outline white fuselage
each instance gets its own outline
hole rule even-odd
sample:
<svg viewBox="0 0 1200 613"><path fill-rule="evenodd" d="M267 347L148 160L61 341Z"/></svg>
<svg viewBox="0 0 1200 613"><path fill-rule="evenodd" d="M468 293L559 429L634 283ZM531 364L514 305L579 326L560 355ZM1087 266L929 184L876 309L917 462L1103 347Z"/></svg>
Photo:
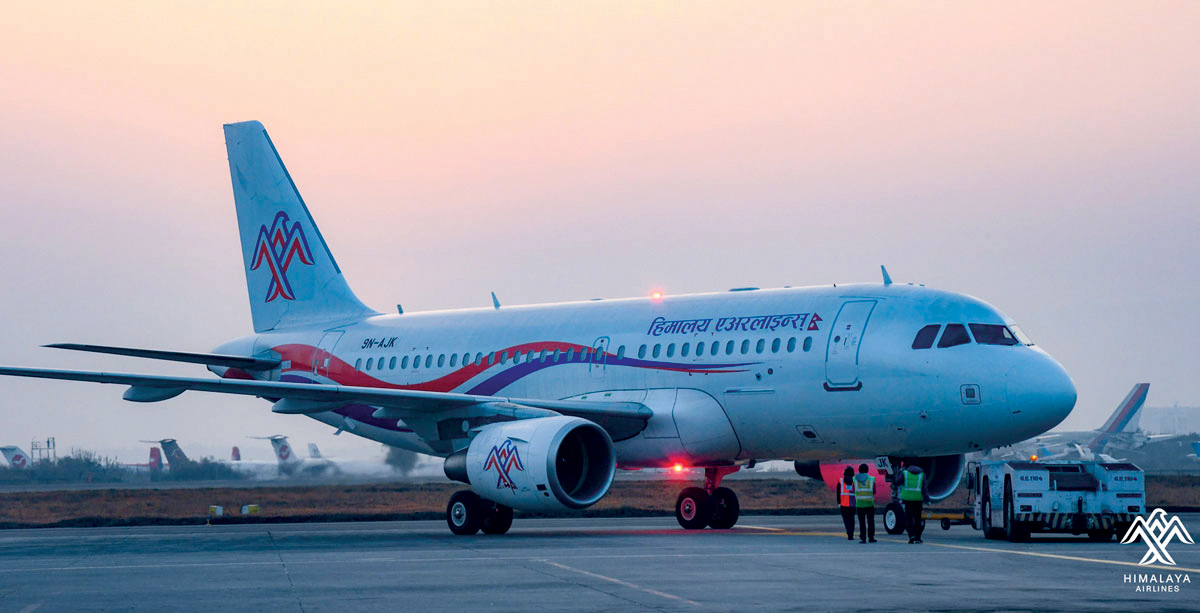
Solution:
<svg viewBox="0 0 1200 613"><path fill-rule="evenodd" d="M913 349L914 334L927 324L1013 324L992 306L968 296L911 285L866 284L749 291L375 316L356 321L253 335L225 344L218 352L282 358L282 367L257 378L526 398L637 401L655 411L644 432L615 444L620 466L717 465L751 460L959 454L1014 443L1046 431L1063 420L1074 405L1075 389L1064 369L1041 349L1022 344L1007 346L970 343L945 348ZM373 418L373 408L363 406L311 415L316 419L363 437L421 452L444 455L453 450L431 447L398 421ZM211 366L221 376L247 378L246 372Z"/></svg>

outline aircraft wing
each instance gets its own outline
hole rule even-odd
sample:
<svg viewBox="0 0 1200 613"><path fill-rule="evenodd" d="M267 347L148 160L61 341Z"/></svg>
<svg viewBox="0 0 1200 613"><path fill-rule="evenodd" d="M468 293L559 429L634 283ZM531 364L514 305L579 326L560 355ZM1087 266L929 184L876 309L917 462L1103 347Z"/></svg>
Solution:
<svg viewBox="0 0 1200 613"><path fill-rule="evenodd" d="M170 351L71 343L53 343L43 347L134 357L218 366L241 368L249 370L269 370L280 365L280 360L248 357L232 355Z"/></svg>
<svg viewBox="0 0 1200 613"><path fill-rule="evenodd" d="M569 400L526 399L439 392L336 385L236 379L222 379L8 367L0 367L0 375L128 385L124 399L137 402L154 402L168 399L187 391L198 391L263 397L274 402L272 412L288 414L309 414L335 410L348 405L365 405L377 407L374 417L404 420L426 441L447 440L441 423L450 420L460 423L464 419L478 417L508 420L546 416L555 413L580 417L595 422L606 430L615 441L630 438L644 429L653 412L641 403ZM462 429L452 431L462 437Z"/></svg>

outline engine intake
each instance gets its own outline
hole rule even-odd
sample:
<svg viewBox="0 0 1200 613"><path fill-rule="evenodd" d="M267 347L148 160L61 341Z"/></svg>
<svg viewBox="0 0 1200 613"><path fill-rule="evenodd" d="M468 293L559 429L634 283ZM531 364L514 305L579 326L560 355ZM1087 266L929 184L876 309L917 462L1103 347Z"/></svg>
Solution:
<svg viewBox="0 0 1200 613"><path fill-rule="evenodd" d="M927 485L930 500L934 502L945 499L954 493L962 479L965 471L965 455L951 455L916 458L907 458L906 461L920 466L925 472L928 480Z"/></svg>
<svg viewBox="0 0 1200 613"><path fill-rule="evenodd" d="M586 508L599 500L608 492L614 477L616 464L613 444L607 432L594 423L578 417L556 416L497 423L483 427L471 442L465 453L460 452L447 458L444 470L449 478L469 482L473 491L486 499L518 509L549 511Z"/></svg>

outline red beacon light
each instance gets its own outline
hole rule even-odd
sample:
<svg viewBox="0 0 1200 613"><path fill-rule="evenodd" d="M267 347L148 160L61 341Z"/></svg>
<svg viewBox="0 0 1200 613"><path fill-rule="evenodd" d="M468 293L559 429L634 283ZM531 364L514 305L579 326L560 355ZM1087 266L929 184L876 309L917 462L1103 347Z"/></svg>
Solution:
<svg viewBox="0 0 1200 613"><path fill-rule="evenodd" d="M673 465L672 469L675 473L679 473L683 471L684 467L681 464L677 463Z"/></svg>
<svg viewBox="0 0 1200 613"><path fill-rule="evenodd" d="M1032 462L1036 462L1038 459L1038 455L1035 454L1030 456L1030 461Z"/></svg>
<svg viewBox="0 0 1200 613"><path fill-rule="evenodd" d="M650 295L651 300L656 301L662 300L663 296L663 292L660 290L653 290Z"/></svg>

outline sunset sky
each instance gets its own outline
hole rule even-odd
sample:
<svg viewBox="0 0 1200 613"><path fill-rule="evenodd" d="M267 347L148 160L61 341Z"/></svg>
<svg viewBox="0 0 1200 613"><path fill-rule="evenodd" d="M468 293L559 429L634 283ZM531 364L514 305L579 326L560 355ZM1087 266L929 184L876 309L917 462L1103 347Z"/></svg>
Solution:
<svg viewBox="0 0 1200 613"><path fill-rule="evenodd" d="M1148 406L1200 405L1200 35L1200 2L653 3L649 2L250 3L9 3L0 30L0 316L1 364L200 375L201 368L106 358L38 348L48 342L79 342L200 351L251 331L221 124L250 119L264 122L348 279L363 300L383 312L488 305L492 290L507 304L714 290L877 280L883 263L895 278L973 294L1006 311L1074 376L1080 400L1064 428L1097 428L1136 381L1152 382ZM162 404L124 403L116 386L0 379L0 445L56 436L61 451L76 446L143 460L142 438L175 437L194 454L224 454L233 443L264 460L271 449L243 436L288 433L296 444L317 441L330 455L371 455L379 446L302 418L271 415L265 401L193 393Z"/></svg>

